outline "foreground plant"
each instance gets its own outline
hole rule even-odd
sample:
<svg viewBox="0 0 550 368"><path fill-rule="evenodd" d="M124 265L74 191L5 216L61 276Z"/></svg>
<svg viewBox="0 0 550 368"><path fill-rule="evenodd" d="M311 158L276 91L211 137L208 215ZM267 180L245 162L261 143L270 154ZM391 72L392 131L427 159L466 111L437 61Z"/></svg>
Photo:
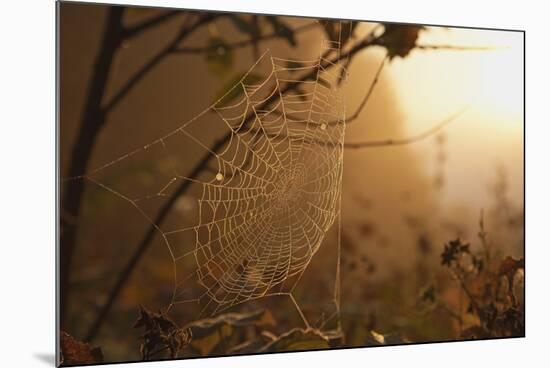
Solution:
<svg viewBox="0 0 550 368"><path fill-rule="evenodd" d="M473 322L461 331L461 337L469 339L499 337L512 337L525 336L525 324L523 295L524 289L524 259L515 259L509 256L499 259L493 257L484 227L483 220L481 218L479 235L481 250L477 252L472 250L469 243L465 243L460 239L453 240L444 245L444 249L441 255L441 264L447 268L467 299L468 305L466 313L472 317ZM462 327L463 320L462 310L457 315Z"/></svg>

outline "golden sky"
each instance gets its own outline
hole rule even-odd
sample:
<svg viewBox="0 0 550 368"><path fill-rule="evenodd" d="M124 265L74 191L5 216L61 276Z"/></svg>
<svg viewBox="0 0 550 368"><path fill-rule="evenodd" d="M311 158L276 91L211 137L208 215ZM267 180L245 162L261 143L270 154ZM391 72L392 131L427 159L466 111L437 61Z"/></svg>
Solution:
<svg viewBox="0 0 550 368"><path fill-rule="evenodd" d="M417 43L427 45L455 45L496 47L489 51L415 50L405 59L395 59L385 71L394 84L400 107L404 111L405 129L411 135L428 129L433 125L465 107L467 111L446 129L447 143L446 186L442 194L444 203L465 205L474 204L479 207L488 206L488 187L495 179L495 168L499 165L505 166L509 176L510 195L520 205L523 198L523 34L519 32L442 28L436 27L422 33ZM413 149L423 156L428 172L434 168L434 144L414 144Z"/></svg>

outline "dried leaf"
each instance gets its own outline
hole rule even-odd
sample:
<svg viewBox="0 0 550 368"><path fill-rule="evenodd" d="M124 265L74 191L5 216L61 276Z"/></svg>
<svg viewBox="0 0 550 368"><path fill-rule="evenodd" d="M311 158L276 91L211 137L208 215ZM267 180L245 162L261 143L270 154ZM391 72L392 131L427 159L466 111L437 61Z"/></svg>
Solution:
<svg viewBox="0 0 550 368"><path fill-rule="evenodd" d="M147 360L157 352L169 349L171 358L175 358L181 350L190 343L192 336L191 332L187 329L181 329L171 320L160 312L157 313L151 312L142 306L140 306L140 314L134 325L134 328L144 327L146 332L141 336L142 342L140 348L142 359Z"/></svg>
<svg viewBox="0 0 550 368"><path fill-rule="evenodd" d="M513 283L514 277L516 273L519 269L524 269L524 263L525 263L523 258L517 260L508 255L501 263L499 269L499 276L505 276L508 281L509 290L513 290Z"/></svg>
<svg viewBox="0 0 550 368"><path fill-rule="evenodd" d="M390 60L397 56L404 58L415 48L418 37L421 30L425 29L425 27L412 25L392 24L386 24L384 32L378 41L378 44L386 48L388 53Z"/></svg>
<svg viewBox="0 0 550 368"><path fill-rule="evenodd" d="M442 265L451 266L453 262L457 261L460 254L465 253L470 253L469 246L471 245L468 243L462 243L458 237L456 240L451 241L444 246L444 250L441 255L441 261Z"/></svg>
<svg viewBox="0 0 550 368"><path fill-rule="evenodd" d="M94 364L103 363L103 354L101 348L92 346L92 345L77 340L66 332L62 331L60 333L60 343L62 358L62 365L69 365Z"/></svg>

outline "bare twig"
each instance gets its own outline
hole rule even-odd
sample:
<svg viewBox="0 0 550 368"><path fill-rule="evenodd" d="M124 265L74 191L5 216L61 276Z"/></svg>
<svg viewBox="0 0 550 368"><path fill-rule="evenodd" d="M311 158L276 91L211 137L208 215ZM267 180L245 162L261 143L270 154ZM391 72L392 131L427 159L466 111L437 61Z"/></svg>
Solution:
<svg viewBox="0 0 550 368"><path fill-rule="evenodd" d="M358 117L366 105L372 94L379 80L380 75L389 57L385 56L379 66L366 94L360 104L356 111L348 118L346 118L346 124L349 124L358 118Z"/></svg>
<svg viewBox="0 0 550 368"><path fill-rule="evenodd" d="M225 46L229 49L236 49L245 47L252 46L256 43L276 38L280 38L284 37L278 33L274 32L262 36L228 44ZM173 53L196 54L200 54L209 51L211 48L208 46L204 47L181 47L177 48L172 51ZM314 28L320 24L316 22L312 22L298 27L292 31L296 33L305 31Z"/></svg>
<svg viewBox="0 0 550 368"><path fill-rule="evenodd" d="M415 48L425 50L441 50L464 51L488 51L506 49L509 47L501 46L471 46L451 45L447 45L443 44L439 45L436 44L432 45L426 44L424 45L420 44L415 46Z"/></svg>
<svg viewBox="0 0 550 368"><path fill-rule="evenodd" d="M357 149L375 147L391 146L404 145L419 141L427 138L431 136L441 130L449 124L454 121L468 109L465 108L445 119L431 128L419 134L415 135L411 137L400 139L389 139L358 142L345 143L343 148L350 149Z"/></svg>
<svg viewBox="0 0 550 368"><path fill-rule="evenodd" d="M146 30L156 26L174 17L179 14L189 14L183 12L179 10L174 10L172 11L168 11L137 24L131 27L128 27L125 29L123 34L126 39L129 39L133 37Z"/></svg>
<svg viewBox="0 0 550 368"><path fill-rule="evenodd" d="M112 98L109 102L107 102L103 108L104 112L106 113L113 109L127 94L136 84L144 78L147 73L162 61L165 57L173 52L181 42L201 26L208 23L220 15L214 14L208 14L201 17L192 25L188 27L184 24L181 30L172 41L168 44L154 56L129 78L126 82Z"/></svg>
<svg viewBox="0 0 550 368"><path fill-rule="evenodd" d="M350 149L370 148L392 146L411 144L427 138L441 130L449 124L457 119L460 115L466 111L466 108L454 114L427 130L417 135L401 139L390 139L367 141L361 142L345 143L343 148ZM309 144L314 144L322 146L338 146L339 144L334 142L330 142L313 138L309 138L304 141ZM289 137L286 135L278 135L273 133L266 136L273 139L283 140ZM255 129L250 132L255 132L258 130Z"/></svg>
<svg viewBox="0 0 550 368"><path fill-rule="evenodd" d="M71 153L71 158L68 169L68 176L78 175L86 170L95 141L105 118L101 108L101 100L108 82L112 64L122 39L122 26L123 8L113 7L108 11L99 51L94 61L90 82L87 88L85 103L80 120L80 126ZM86 184L82 181L75 181L68 184L64 189L61 204L61 213L73 220L69 223L61 222L60 245L60 319L62 329L65 322L65 318L68 308L68 296L70 292L70 281L73 256L75 252L78 227L78 220L82 205L82 200Z"/></svg>

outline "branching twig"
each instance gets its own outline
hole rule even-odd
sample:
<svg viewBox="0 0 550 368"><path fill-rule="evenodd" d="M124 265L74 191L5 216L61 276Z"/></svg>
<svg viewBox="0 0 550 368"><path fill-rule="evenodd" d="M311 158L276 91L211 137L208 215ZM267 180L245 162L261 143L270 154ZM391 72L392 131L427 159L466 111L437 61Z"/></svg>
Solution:
<svg viewBox="0 0 550 368"><path fill-rule="evenodd" d="M168 44L154 56L129 78L126 82L112 98L109 102L107 102L103 108L104 112L106 113L113 109L127 94L135 85L145 77L150 70L161 62L164 58L175 50L178 44L203 25L208 23L220 15L211 15L209 14L202 17L192 25L189 27L183 26L181 30L172 41Z"/></svg>
<svg viewBox="0 0 550 368"><path fill-rule="evenodd" d="M228 44L224 46L228 49L236 49L251 46L255 43L272 39L284 37L277 32L273 32L262 36ZM200 54L209 51L211 48L207 46L205 47L181 47L177 48L172 51L173 53L196 54ZM305 31L314 28L320 24L317 22L313 22L298 27L293 30L294 33Z"/></svg>
<svg viewBox="0 0 550 368"><path fill-rule="evenodd" d="M123 29L122 24L123 8L113 7L108 11L99 51L94 61L90 82L88 85L79 128L72 148L68 170L68 177L78 175L86 170L98 134L106 117L101 110L101 101L109 79L111 67L120 44L123 39L122 35ZM68 297L70 290L70 282L73 259L75 253L79 214L80 214L85 186L83 181L75 181L68 184L64 189L60 205L62 214L72 219L70 223L62 222L60 236L60 316L61 328L65 323L65 317L67 313Z"/></svg>
<svg viewBox="0 0 550 368"><path fill-rule="evenodd" d="M385 56L382 61L378 69L377 70L372 82L371 83L367 92L359 106L355 112L348 118L346 118L346 124L350 124L352 122L357 119L361 112L363 110L371 96L374 89L378 82L381 73L389 57Z"/></svg>
<svg viewBox="0 0 550 368"><path fill-rule="evenodd" d="M417 135L401 139L390 139L367 141L361 142L345 143L343 148L350 149L354 149L369 148L391 146L410 144L427 138L441 130L449 124L454 121L467 110L465 108L454 114L427 130ZM305 140L306 143L315 144L322 146L337 146L339 143L330 142L312 138ZM273 133L266 136L273 139L282 140L289 137L286 135L278 135ZM253 133L258 131L257 130L255 129L250 131Z"/></svg>
<svg viewBox="0 0 550 368"><path fill-rule="evenodd" d="M183 13L179 10L174 10L172 11L165 12L157 16L130 27L125 28L123 35L127 39L131 38L146 30L158 25L165 21L169 20L177 15ZM185 13L186 15L189 13Z"/></svg>
<svg viewBox="0 0 550 368"><path fill-rule="evenodd" d="M344 148L349 149L357 149L373 147L404 145L419 141L429 137L436 133L455 120L466 111L466 107L458 112L445 119L431 128L426 131L414 136L402 139L392 139L378 140L359 142L344 143Z"/></svg>

